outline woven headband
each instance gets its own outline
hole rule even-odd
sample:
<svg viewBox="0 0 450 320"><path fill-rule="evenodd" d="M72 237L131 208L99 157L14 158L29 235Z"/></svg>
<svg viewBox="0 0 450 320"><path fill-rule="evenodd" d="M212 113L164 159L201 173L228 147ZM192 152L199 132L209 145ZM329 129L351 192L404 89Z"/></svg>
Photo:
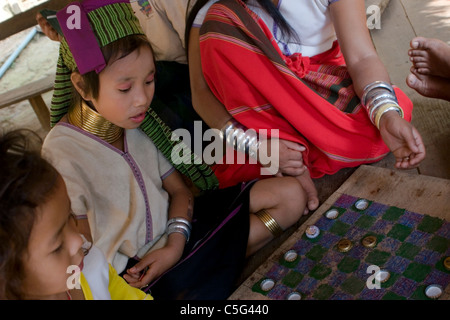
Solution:
<svg viewBox="0 0 450 320"><path fill-rule="evenodd" d="M64 37L61 41L55 79L55 85L51 105L51 126L55 125L67 112L72 100L72 86L70 78L71 73L77 68L81 75L94 70L98 73L102 71L106 65L101 48L112 42L127 36L137 34L144 34L138 20L133 11L128 1L124 0L86 0L81 3L71 3L57 13L58 21Z"/></svg>
<svg viewBox="0 0 450 320"><path fill-rule="evenodd" d="M72 92L71 73L77 69L82 74L92 71L101 72L105 66L105 61L100 49L108 44L126 36L136 34L144 34L128 0L86 0L81 3L72 3L57 13L57 17L64 36L61 41L50 113L52 127L67 113L72 102ZM186 176L201 190L214 189L218 187L218 180L209 166L203 163L198 164L195 153L191 153L191 162L178 164L171 161L171 152L178 142L172 141L172 131L168 125L164 123L155 111L150 108L140 128L153 142L157 147L176 169Z"/></svg>

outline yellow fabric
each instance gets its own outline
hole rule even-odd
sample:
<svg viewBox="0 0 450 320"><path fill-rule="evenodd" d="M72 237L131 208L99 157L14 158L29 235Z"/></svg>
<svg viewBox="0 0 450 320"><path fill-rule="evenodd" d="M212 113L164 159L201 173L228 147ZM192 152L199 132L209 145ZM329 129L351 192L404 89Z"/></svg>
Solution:
<svg viewBox="0 0 450 320"><path fill-rule="evenodd" d="M111 295L111 300L153 300L153 297L139 289L133 287L128 284L123 278L119 276L114 268L109 263L109 286L108 288ZM82 272L80 275L80 284L86 300L94 300L91 290L87 281Z"/></svg>

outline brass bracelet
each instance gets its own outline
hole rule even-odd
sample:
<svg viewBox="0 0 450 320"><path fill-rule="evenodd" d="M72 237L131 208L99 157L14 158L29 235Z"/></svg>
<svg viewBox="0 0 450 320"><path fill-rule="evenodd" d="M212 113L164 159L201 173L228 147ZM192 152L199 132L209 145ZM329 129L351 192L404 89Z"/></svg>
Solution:
<svg viewBox="0 0 450 320"><path fill-rule="evenodd" d="M268 212L264 209L263 209L259 211L254 214L264 223L264 224L275 237L279 236L280 235L284 232L283 230L280 226Z"/></svg>
<svg viewBox="0 0 450 320"><path fill-rule="evenodd" d="M391 111L397 111L400 116L400 117L404 118L404 114L402 109L398 104L394 104L390 103L390 104L383 105L377 112L375 116L375 124L378 129L380 129L380 122L381 118L386 112Z"/></svg>

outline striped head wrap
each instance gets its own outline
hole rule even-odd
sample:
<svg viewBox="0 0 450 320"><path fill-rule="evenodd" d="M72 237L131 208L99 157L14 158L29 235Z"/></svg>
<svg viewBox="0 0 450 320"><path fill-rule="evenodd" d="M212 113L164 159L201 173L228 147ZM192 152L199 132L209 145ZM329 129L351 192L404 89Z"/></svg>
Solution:
<svg viewBox="0 0 450 320"><path fill-rule="evenodd" d="M99 73L104 69L106 65L101 48L126 36L144 34L137 18L134 13L128 0L85 0L80 3L75 2L68 5L57 13L58 21L64 36L61 41L50 113L52 127L67 113L72 103L72 92L71 73L77 70L82 74L92 71ZM190 159L181 163L175 163L171 160L172 150L177 146L178 142L172 140L172 131L168 125L164 123L155 111L150 108L140 128L154 142L156 146L178 171L186 176L201 190L214 189L218 187L218 180L209 166L205 164L191 151Z"/></svg>
<svg viewBox="0 0 450 320"><path fill-rule="evenodd" d="M55 80L54 92L51 103L51 126L55 125L67 112L72 102L72 86L70 78L71 73L78 69L82 75L94 70L98 73L102 71L106 65L101 48L126 36L137 34L144 34L137 18L127 0L85 0L81 3L74 2L68 5L63 9L57 12L58 21L64 37L61 40Z"/></svg>

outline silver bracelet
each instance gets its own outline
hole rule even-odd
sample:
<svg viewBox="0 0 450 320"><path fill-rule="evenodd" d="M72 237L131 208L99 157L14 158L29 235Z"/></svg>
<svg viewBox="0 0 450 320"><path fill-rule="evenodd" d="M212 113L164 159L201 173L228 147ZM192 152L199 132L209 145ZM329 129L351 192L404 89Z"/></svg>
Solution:
<svg viewBox="0 0 450 320"><path fill-rule="evenodd" d="M403 111L400 107L392 85L386 82L380 81L375 81L365 87L363 91L363 95L361 99L362 104L367 111L370 119L372 123L378 127L379 122L377 122L381 117L381 115L378 115L380 108L383 109L382 106L388 105L392 105L391 110L396 110L403 118ZM387 111L383 110L383 114Z"/></svg>
<svg viewBox="0 0 450 320"><path fill-rule="evenodd" d="M183 223L191 230L192 228L190 221L187 220L187 219L180 217L176 217L169 219L167 222L167 228L172 224L176 222Z"/></svg>
<svg viewBox="0 0 450 320"><path fill-rule="evenodd" d="M220 131L220 136L223 141L229 146L235 150L243 153L248 155L253 158L257 159L258 151L261 143L255 130L246 128L242 125L237 122L237 121L233 119L228 121Z"/></svg>
<svg viewBox="0 0 450 320"><path fill-rule="evenodd" d="M367 97L371 91L372 91L376 89L383 89L387 90L393 94L395 96L395 92L391 84L388 83L383 81L374 81L366 86L363 90L363 95L361 99L362 104L365 106L367 105Z"/></svg>
<svg viewBox="0 0 450 320"><path fill-rule="evenodd" d="M191 231L189 227L185 224L181 222L175 222L171 224L170 224L167 229L167 235L174 233L174 232L183 234L185 237L187 243L189 240Z"/></svg>

